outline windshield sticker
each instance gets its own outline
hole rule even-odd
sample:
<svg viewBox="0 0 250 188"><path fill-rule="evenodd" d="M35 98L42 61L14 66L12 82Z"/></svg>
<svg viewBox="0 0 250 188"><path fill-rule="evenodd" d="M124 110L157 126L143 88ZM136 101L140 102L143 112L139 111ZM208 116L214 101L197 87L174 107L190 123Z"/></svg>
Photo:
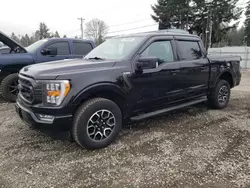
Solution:
<svg viewBox="0 0 250 188"><path fill-rule="evenodd" d="M134 38L124 38L120 41L125 42L132 42L136 39Z"/></svg>

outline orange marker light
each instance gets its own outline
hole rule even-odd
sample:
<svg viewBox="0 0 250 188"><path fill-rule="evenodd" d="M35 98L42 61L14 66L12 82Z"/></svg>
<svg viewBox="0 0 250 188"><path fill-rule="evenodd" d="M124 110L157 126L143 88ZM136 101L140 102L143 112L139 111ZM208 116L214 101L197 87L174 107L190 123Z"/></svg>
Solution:
<svg viewBox="0 0 250 188"><path fill-rule="evenodd" d="M71 83L67 82L65 84L65 89L64 96L68 96L67 95L70 90L70 84Z"/></svg>
<svg viewBox="0 0 250 188"><path fill-rule="evenodd" d="M47 94L49 96L60 96L60 91L58 90L54 91L48 91Z"/></svg>

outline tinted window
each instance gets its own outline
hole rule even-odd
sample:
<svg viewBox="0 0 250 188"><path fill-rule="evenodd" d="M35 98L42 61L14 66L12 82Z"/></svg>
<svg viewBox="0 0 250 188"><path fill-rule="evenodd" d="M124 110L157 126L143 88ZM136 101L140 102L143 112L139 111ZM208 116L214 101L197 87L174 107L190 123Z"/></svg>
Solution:
<svg viewBox="0 0 250 188"><path fill-rule="evenodd" d="M57 49L57 54L60 55L69 55L70 53L69 49L69 45L68 42L56 42L48 46L47 47L47 48L54 47L58 48Z"/></svg>
<svg viewBox="0 0 250 188"><path fill-rule="evenodd" d="M156 57L163 61L161 62L170 62L174 61L174 58L171 43L170 41L155 41L157 42L153 42L141 55L143 57Z"/></svg>
<svg viewBox="0 0 250 188"><path fill-rule="evenodd" d="M93 49L90 43L82 42L73 42L74 54L77 55L85 55L87 54Z"/></svg>
<svg viewBox="0 0 250 188"><path fill-rule="evenodd" d="M182 60L191 60L200 59L202 57L202 53L200 48L198 42L194 41L178 41L178 43L181 55Z"/></svg>

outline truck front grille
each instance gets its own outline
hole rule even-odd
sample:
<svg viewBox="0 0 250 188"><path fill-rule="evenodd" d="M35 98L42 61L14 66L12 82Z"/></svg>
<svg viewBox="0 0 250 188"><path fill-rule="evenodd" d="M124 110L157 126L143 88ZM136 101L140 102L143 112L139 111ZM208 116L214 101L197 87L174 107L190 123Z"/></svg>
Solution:
<svg viewBox="0 0 250 188"><path fill-rule="evenodd" d="M34 101L34 90L32 85L30 81L19 77L19 90L20 94L25 101L31 103Z"/></svg>

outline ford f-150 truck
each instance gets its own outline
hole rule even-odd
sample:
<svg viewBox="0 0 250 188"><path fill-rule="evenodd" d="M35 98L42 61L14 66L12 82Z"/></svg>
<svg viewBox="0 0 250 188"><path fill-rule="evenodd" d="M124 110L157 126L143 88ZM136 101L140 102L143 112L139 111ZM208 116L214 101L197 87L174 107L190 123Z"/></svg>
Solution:
<svg viewBox="0 0 250 188"><path fill-rule="evenodd" d="M16 110L22 120L32 125L49 126L64 126L70 130L74 139L80 146L92 149L103 148L110 144L116 138L125 121L136 121L165 113L169 111L207 101L210 106L217 109L225 108L229 101L231 88L238 86L241 80L240 65L241 58L236 56L208 56L199 37L198 36L176 32L152 32L116 37L108 40L89 53L85 58L76 60L68 60L27 66L20 71L19 78L19 92L16 104Z"/></svg>
<svg viewBox="0 0 250 188"><path fill-rule="evenodd" d="M95 46L93 42L89 40L72 39L64 38L58 38L44 39L37 42L31 45L26 48L22 47L21 45L14 41L4 34L0 32L0 41L9 47L9 53L5 53L8 48L5 47L4 53L0 53L0 92L5 100L9 102L15 102L18 90L17 86L18 74L19 70L25 66L33 64L51 61L67 59L76 58L81 58L91 51Z"/></svg>

